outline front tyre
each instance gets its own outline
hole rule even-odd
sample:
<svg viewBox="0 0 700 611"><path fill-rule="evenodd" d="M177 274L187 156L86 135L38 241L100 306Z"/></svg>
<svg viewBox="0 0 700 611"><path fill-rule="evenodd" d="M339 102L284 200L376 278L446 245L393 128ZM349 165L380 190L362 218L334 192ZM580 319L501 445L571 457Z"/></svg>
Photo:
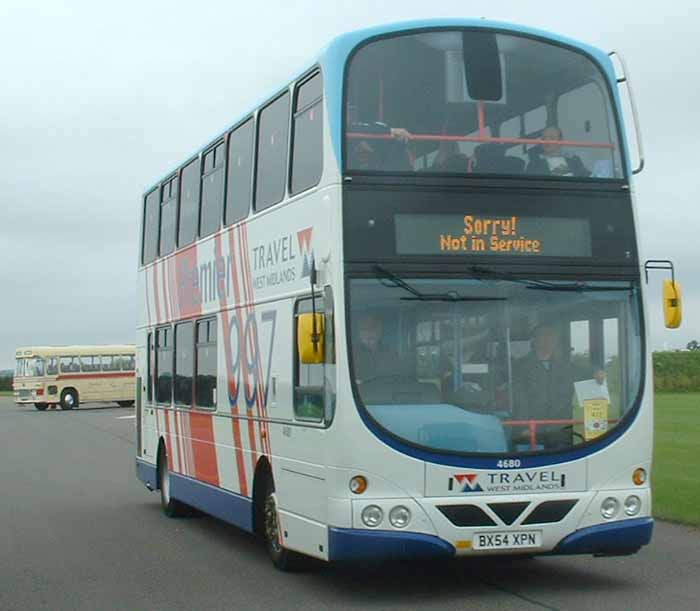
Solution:
<svg viewBox="0 0 700 611"><path fill-rule="evenodd" d="M160 491L162 509L167 517L174 518L184 516L190 514L189 506L171 497L171 480L168 465L167 452L164 444L161 444L159 449L158 458L158 480Z"/></svg>
<svg viewBox="0 0 700 611"><path fill-rule="evenodd" d="M268 480L263 502L263 534L268 553L275 567L281 571L290 572L297 571L305 567L306 563L306 557L296 552L284 548L282 544L282 535L277 506L277 500L274 489L274 485L271 480Z"/></svg>
<svg viewBox="0 0 700 611"><path fill-rule="evenodd" d="M79 405L79 397L78 393L75 389L67 388L61 394L60 403L62 410L70 410Z"/></svg>
<svg viewBox="0 0 700 611"><path fill-rule="evenodd" d="M134 401L117 401L117 403L120 407L124 408L131 407L134 405Z"/></svg>

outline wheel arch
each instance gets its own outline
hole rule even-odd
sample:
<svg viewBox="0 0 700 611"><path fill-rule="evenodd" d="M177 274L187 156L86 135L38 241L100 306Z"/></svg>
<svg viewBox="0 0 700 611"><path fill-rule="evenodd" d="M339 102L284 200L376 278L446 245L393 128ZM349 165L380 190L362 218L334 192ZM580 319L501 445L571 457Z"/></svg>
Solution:
<svg viewBox="0 0 700 611"><path fill-rule="evenodd" d="M154 490L160 490L160 480L161 458L162 454L161 450L162 448L165 453L167 457L167 448L165 440L161 434L158 441L156 456L156 482Z"/></svg>
<svg viewBox="0 0 700 611"><path fill-rule="evenodd" d="M268 483L274 483L271 464L268 458L264 455L259 458L257 463L254 475L252 496L253 524L253 532L257 534L262 534L263 514L262 516L264 497Z"/></svg>

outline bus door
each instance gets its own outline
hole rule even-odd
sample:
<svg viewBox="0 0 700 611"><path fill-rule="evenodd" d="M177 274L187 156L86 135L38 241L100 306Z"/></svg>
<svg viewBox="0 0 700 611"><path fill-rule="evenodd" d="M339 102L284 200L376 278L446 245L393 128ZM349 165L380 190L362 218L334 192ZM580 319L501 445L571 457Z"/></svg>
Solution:
<svg viewBox="0 0 700 611"><path fill-rule="evenodd" d="M140 384L140 398L137 394L137 411L136 416L138 420L137 425L137 454L152 462L156 462L157 454L156 416L153 406L154 400L154 385L155 357L154 332L148 332L145 353L141 352L139 360L138 380ZM138 350L144 351L143 347Z"/></svg>

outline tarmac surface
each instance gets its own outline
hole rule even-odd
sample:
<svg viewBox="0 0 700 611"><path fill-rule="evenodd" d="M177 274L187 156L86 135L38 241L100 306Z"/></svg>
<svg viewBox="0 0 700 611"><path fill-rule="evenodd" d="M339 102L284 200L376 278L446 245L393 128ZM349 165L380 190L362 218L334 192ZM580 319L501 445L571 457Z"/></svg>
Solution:
<svg viewBox="0 0 700 611"><path fill-rule="evenodd" d="M258 539L207 516L170 520L161 513L158 494L148 492L134 476L134 410L89 405L67 412L15 406L11 397L0 397L0 607L2 611L49 609L53 610L266 609L587 609L700 609L700 530L657 522L652 543L635 556L619 558L565 557L393 564L376 567L331 567L323 565L298 575L275 571Z"/></svg>

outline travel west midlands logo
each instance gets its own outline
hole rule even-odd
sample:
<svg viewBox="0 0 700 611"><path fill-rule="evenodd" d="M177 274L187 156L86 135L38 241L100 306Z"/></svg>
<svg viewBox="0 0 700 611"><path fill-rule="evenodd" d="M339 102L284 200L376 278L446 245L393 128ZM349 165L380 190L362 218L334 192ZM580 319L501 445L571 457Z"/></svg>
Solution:
<svg viewBox="0 0 700 611"><path fill-rule="evenodd" d="M302 278L309 277L311 273L311 267L313 259L313 252L311 244L312 240L313 226L297 231L298 246L302 259L302 265L301 276Z"/></svg>
<svg viewBox="0 0 700 611"><path fill-rule="evenodd" d="M479 492L494 493L511 493L534 492L563 490L567 489L567 474L562 471L553 470L531 471L526 470L514 472L501 471L497 472L468 473L456 474L448 478L448 491L453 491L465 493Z"/></svg>
<svg viewBox="0 0 700 611"><path fill-rule="evenodd" d="M452 477L449 478L448 485L448 490L452 491L455 489L462 492L479 492L484 491L478 481L478 474L474 473L467 473L465 474L456 474Z"/></svg>

